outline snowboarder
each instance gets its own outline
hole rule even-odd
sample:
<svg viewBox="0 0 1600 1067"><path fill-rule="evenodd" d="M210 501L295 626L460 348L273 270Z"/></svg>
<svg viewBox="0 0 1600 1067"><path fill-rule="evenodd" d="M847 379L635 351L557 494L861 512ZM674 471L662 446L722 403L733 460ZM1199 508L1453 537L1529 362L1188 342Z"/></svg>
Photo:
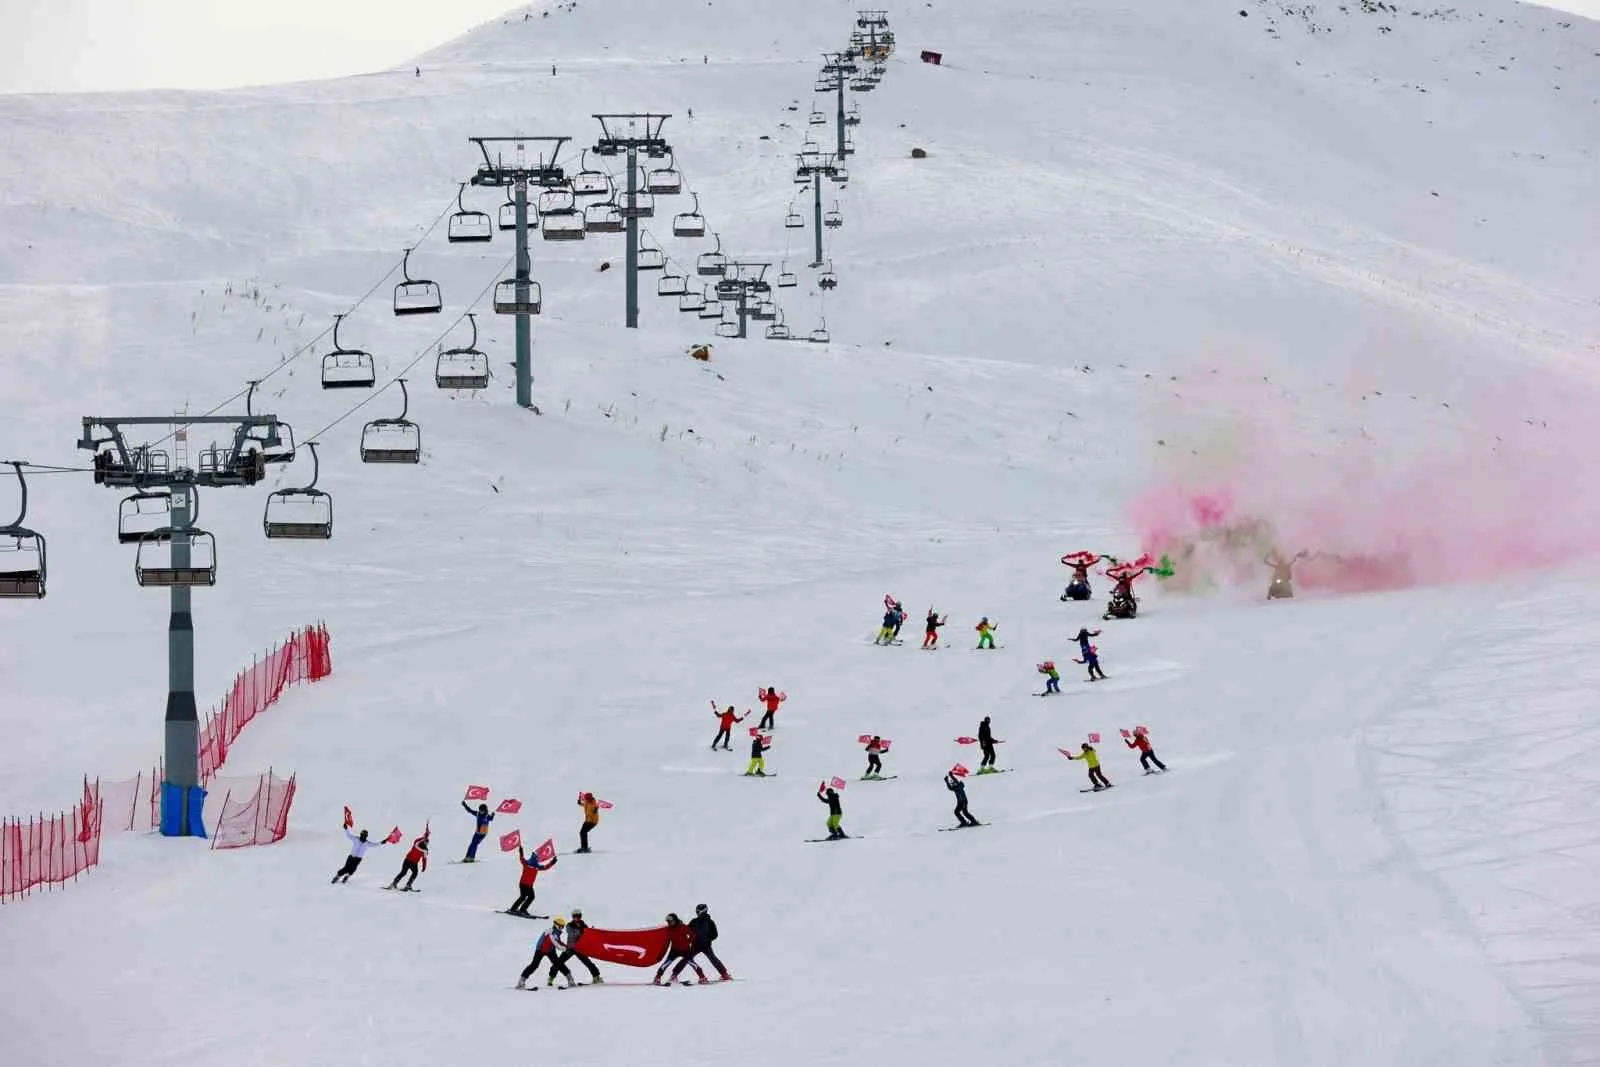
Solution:
<svg viewBox="0 0 1600 1067"><path fill-rule="evenodd" d="M867 758L867 768L861 779L878 778L882 776L882 770L881 755L884 750L881 736L873 735L865 747Z"/></svg>
<svg viewBox="0 0 1600 1067"><path fill-rule="evenodd" d="M978 732L978 738L982 754L978 774L996 773L997 769L994 765L996 761L995 743L992 733L990 716L986 716L981 720Z"/></svg>
<svg viewBox="0 0 1600 1067"><path fill-rule="evenodd" d="M994 632L997 627L991 623L986 615L980 620L975 629L979 633L977 649L995 649Z"/></svg>
<svg viewBox="0 0 1600 1067"><path fill-rule="evenodd" d="M930 608L925 621L925 636L921 648L926 649L937 648L938 636L938 631L946 622L946 618L938 616L934 610Z"/></svg>
<svg viewBox="0 0 1600 1067"><path fill-rule="evenodd" d="M423 835L416 839L405 856L400 870L390 884L388 889L396 889L402 877L410 875L404 888L407 891L411 891L420 871L426 871L429 842L429 834L426 830Z"/></svg>
<svg viewBox="0 0 1600 1067"><path fill-rule="evenodd" d="M370 841L366 829L361 830L358 835L351 832L349 828L345 826L344 831L351 844L351 850L344 863L332 879L332 883L344 882L348 883L350 877L356 871L369 848L381 845L385 843Z"/></svg>
<svg viewBox="0 0 1600 1067"><path fill-rule="evenodd" d="M564 976L566 987L577 985L570 972L560 958L560 953L568 949L564 933L566 924L564 917L556 916L552 921L551 927L544 932L536 942L534 957L521 974L516 985L516 989L525 989L528 978L534 975L543 961L549 959L551 967L547 985L553 985L557 972Z"/></svg>
<svg viewBox="0 0 1600 1067"><path fill-rule="evenodd" d="M1106 778L1101 768L1098 754L1090 743L1084 741L1081 745L1081 756L1066 752L1067 758L1074 760L1082 759L1086 762L1089 779L1094 791L1100 791L1105 788L1109 788L1113 785Z"/></svg>
<svg viewBox="0 0 1600 1067"><path fill-rule="evenodd" d="M818 799L829 807L829 816L827 820L828 835L829 839L841 839L849 836L841 829L842 815L842 805L836 790L824 783L819 787Z"/></svg>
<svg viewBox="0 0 1600 1067"><path fill-rule="evenodd" d="M1075 638L1079 645L1082 658L1077 661L1086 665L1088 669L1088 681L1102 680L1106 677L1099 664L1097 647L1092 644L1090 639L1101 634L1100 630L1090 631L1085 627L1081 627Z"/></svg>
<svg viewBox="0 0 1600 1067"><path fill-rule="evenodd" d="M1167 767L1159 759L1155 753L1146 727L1141 725L1135 727L1131 738L1124 732L1125 743L1129 749L1137 749L1140 753L1140 762L1145 774L1157 773L1150 768L1152 763L1163 773L1167 771Z"/></svg>
<svg viewBox="0 0 1600 1067"><path fill-rule="evenodd" d="M1060 675L1053 661L1047 660L1037 665L1037 672L1046 675L1045 691L1039 695L1060 693L1059 685Z"/></svg>
<svg viewBox="0 0 1600 1067"><path fill-rule="evenodd" d="M775 728L774 716L780 704L786 700L786 694L780 692L774 687L769 686L763 689L758 689L758 700L764 704L765 712L758 724L758 729L766 730Z"/></svg>
<svg viewBox="0 0 1600 1067"><path fill-rule="evenodd" d="M946 788L954 794L956 802L954 813L960 826L974 826L979 825L979 821L969 813L965 782L952 771L946 773L945 780Z"/></svg>
<svg viewBox="0 0 1600 1067"><path fill-rule="evenodd" d="M652 983L660 986L669 966L679 960L687 962L695 971L701 983L705 984L708 980L700 966L692 960L695 950L695 938L689 927L681 922L676 913L669 913L665 919L668 930L668 954L658 968Z"/></svg>
<svg viewBox="0 0 1600 1067"><path fill-rule="evenodd" d="M756 732L751 739L751 759L744 776L766 776L764 754L766 749L770 744L770 738L766 735Z"/></svg>
<svg viewBox="0 0 1600 1067"><path fill-rule="evenodd" d="M559 959L559 963L564 966L569 959L575 958L589 970L593 984L603 984L603 979L594 962L588 957L578 952L577 947L582 934L588 928L581 909L573 909L566 927L566 947ZM556 971L552 966L552 977Z"/></svg>
<svg viewBox="0 0 1600 1067"><path fill-rule="evenodd" d="M519 844L518 853L521 870L519 881L519 895L515 902L507 909L507 913L524 917L530 917L528 909L535 899L535 884L539 874L554 867L557 861L553 856L549 864L541 864L536 853L533 857L527 856L523 847Z"/></svg>
<svg viewBox="0 0 1600 1067"><path fill-rule="evenodd" d="M725 711L718 712L714 702L712 702L713 714L719 721L719 730L713 741L712 750L718 749L720 743L724 750L731 750L731 729L733 725L742 722L749 715L737 716L733 705L729 705Z"/></svg>
<svg viewBox="0 0 1600 1067"><path fill-rule="evenodd" d="M1273 571L1267 594L1267 599L1293 598L1292 570L1295 563L1308 557L1308 552L1302 551L1286 561L1278 551L1272 550L1264 557L1263 562Z"/></svg>
<svg viewBox="0 0 1600 1067"><path fill-rule="evenodd" d="M495 816L485 803L480 803L475 812L465 801L461 801L461 807L476 819L475 829L462 863L476 863L476 853L489 831L489 826Z"/></svg>
<svg viewBox="0 0 1600 1067"><path fill-rule="evenodd" d="M585 792L578 798L578 804L583 808L584 814L583 822L580 828L580 846L576 851L580 853L589 853L588 835L598 824L600 817L600 806L598 801L592 793Z"/></svg>
<svg viewBox="0 0 1600 1067"><path fill-rule="evenodd" d="M698 904L694 918L687 925L693 940L693 946L688 955L682 957L670 974L670 979L675 982L685 967L693 964L699 969L694 957L701 954L716 968L722 980L729 980L731 976L711 947L718 935L718 929L705 904ZM702 971L700 980L703 985L707 980Z"/></svg>

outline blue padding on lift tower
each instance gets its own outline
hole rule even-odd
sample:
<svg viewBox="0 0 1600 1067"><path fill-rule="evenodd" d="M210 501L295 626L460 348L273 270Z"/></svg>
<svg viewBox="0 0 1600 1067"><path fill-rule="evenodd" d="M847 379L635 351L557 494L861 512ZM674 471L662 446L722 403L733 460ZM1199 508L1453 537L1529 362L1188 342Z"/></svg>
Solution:
<svg viewBox="0 0 1600 1067"><path fill-rule="evenodd" d="M199 786L187 788L170 783L163 783L161 795L160 832L163 836L190 836L207 837L203 822L203 812L207 791Z"/></svg>

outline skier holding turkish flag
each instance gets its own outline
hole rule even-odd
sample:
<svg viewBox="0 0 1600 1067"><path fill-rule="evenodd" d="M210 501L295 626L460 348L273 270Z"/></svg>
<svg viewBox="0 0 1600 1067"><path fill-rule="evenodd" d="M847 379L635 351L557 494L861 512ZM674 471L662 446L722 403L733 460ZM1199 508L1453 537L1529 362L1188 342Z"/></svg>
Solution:
<svg viewBox="0 0 1600 1067"><path fill-rule="evenodd" d="M424 834L415 840L404 858L402 867L388 887L391 890L399 888L401 878L410 874L403 891L416 891L412 888L420 871L426 871L430 832L426 828Z"/></svg>
<svg viewBox="0 0 1600 1067"><path fill-rule="evenodd" d="M724 749L731 750L731 726L748 718L748 713L744 716L738 716L733 705L729 705L725 711L718 711L715 702L712 701L713 714L719 721L719 730L710 749L715 750L721 745Z"/></svg>
<svg viewBox="0 0 1600 1067"><path fill-rule="evenodd" d="M521 870L519 882L519 896L505 913L526 918L532 918L527 909L535 899L535 884L539 873L553 868L557 861L552 850L547 863L541 863L540 854L545 852L545 848L538 849L533 857L529 858L520 843L517 848Z"/></svg>
<svg viewBox="0 0 1600 1067"><path fill-rule="evenodd" d="M770 686L765 688L758 688L758 698L763 704L765 708L764 714L758 724L758 729L766 730L775 728L774 716L780 704L787 699L787 695Z"/></svg>

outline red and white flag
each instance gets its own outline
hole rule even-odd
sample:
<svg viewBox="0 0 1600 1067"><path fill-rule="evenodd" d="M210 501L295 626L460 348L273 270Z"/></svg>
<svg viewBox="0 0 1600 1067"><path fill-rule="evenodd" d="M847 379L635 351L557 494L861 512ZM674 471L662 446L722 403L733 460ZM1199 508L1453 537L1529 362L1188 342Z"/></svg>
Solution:
<svg viewBox="0 0 1600 1067"><path fill-rule="evenodd" d="M1065 749L1058 747L1057 751L1065 757L1070 759L1075 758L1075 754Z"/></svg>
<svg viewBox="0 0 1600 1067"><path fill-rule="evenodd" d="M395 826L384 840L383 843L389 845L399 843L403 838L401 830L398 826Z"/></svg>
<svg viewBox="0 0 1600 1067"><path fill-rule="evenodd" d="M847 784L846 781L839 777L835 776L830 780L829 784L836 790L841 790L845 789Z"/></svg>
<svg viewBox="0 0 1600 1067"><path fill-rule="evenodd" d="M879 743L881 751L888 752L892 744L891 739L881 739Z"/></svg>
<svg viewBox="0 0 1600 1067"><path fill-rule="evenodd" d="M343 825L345 829L349 829L353 827L354 823L353 813L347 804L343 810Z"/></svg>
<svg viewBox="0 0 1600 1067"><path fill-rule="evenodd" d="M535 856L541 864L548 864L553 862L557 859L556 847L552 837L539 845L535 852Z"/></svg>
<svg viewBox="0 0 1600 1067"><path fill-rule="evenodd" d="M609 802L604 800L598 800L599 807L603 810L609 810L613 809L613 805Z"/></svg>
<svg viewBox="0 0 1600 1067"><path fill-rule="evenodd" d="M513 798L508 798L500 802L496 809L497 813L513 815L519 813L522 807L520 800Z"/></svg>
<svg viewBox="0 0 1600 1067"><path fill-rule="evenodd" d="M951 774L959 778L967 776L970 772L964 765L957 763L951 770Z"/></svg>
<svg viewBox="0 0 1600 1067"><path fill-rule="evenodd" d="M465 801L482 801L487 799L491 793L487 786L475 785L468 785L464 799Z"/></svg>
<svg viewBox="0 0 1600 1067"><path fill-rule="evenodd" d="M1125 728L1121 728L1119 732L1122 737L1126 739L1132 736L1129 730Z"/></svg>
<svg viewBox="0 0 1600 1067"><path fill-rule="evenodd" d="M1087 740L1092 744L1099 744L1101 741L1101 735L1097 732L1092 732L1087 735Z"/></svg>
<svg viewBox="0 0 1600 1067"><path fill-rule="evenodd" d="M869 743L872 739L872 735L863 734L858 736L858 743L865 744Z"/></svg>
<svg viewBox="0 0 1600 1067"><path fill-rule="evenodd" d="M955 739L956 743L964 745L969 745L977 743L977 739L972 737L963 736Z"/></svg>
<svg viewBox="0 0 1600 1067"><path fill-rule="evenodd" d="M501 851L508 852L515 850L520 847L521 843L520 830L513 830L500 836L499 841Z"/></svg>

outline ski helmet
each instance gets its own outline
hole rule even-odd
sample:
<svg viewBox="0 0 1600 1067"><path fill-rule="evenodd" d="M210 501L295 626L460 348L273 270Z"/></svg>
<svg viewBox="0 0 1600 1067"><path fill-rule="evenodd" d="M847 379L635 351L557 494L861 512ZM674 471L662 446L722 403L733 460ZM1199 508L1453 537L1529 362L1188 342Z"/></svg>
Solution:
<svg viewBox="0 0 1600 1067"><path fill-rule="evenodd" d="M557 928L563 928L566 924L566 919L560 915L553 918L553 925Z"/></svg>
<svg viewBox="0 0 1600 1067"><path fill-rule="evenodd" d="M697 914L706 914L708 911L708 906L702 903L697 905L695 910Z"/></svg>

